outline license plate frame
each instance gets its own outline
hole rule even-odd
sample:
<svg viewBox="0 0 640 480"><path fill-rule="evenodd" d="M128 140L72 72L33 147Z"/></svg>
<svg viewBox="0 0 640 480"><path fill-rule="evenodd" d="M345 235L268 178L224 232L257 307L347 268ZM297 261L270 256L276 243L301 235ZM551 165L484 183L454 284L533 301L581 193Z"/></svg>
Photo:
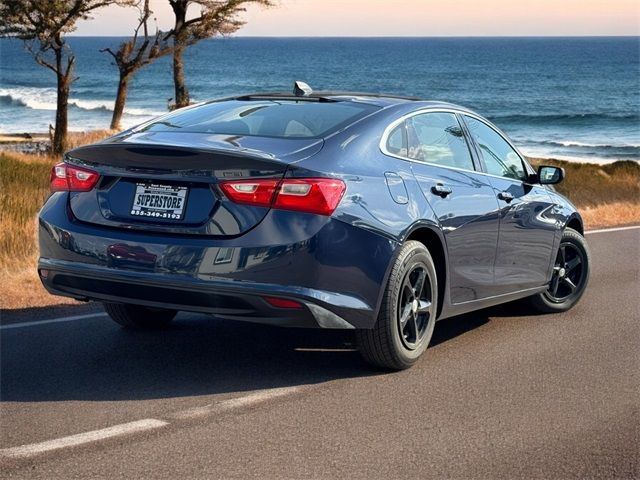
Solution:
<svg viewBox="0 0 640 480"><path fill-rule="evenodd" d="M179 221L183 219L185 213L189 187L145 182L137 182L133 200L131 205L130 214L137 218L162 220Z"/></svg>

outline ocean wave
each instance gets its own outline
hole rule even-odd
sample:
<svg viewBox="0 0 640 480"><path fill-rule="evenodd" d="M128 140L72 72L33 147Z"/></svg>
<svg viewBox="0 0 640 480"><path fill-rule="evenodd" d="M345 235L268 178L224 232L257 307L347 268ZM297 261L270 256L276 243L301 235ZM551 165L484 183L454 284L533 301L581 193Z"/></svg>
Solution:
<svg viewBox="0 0 640 480"><path fill-rule="evenodd" d="M545 158L571 161L603 164L612 163L621 160L628 160L640 162L640 156L634 155L609 155L607 151L599 152L593 152L589 151L581 152L565 152L547 147L540 146L536 147L530 146L524 146L520 149L527 157L545 159Z"/></svg>
<svg viewBox="0 0 640 480"><path fill-rule="evenodd" d="M169 111L159 111L141 108L133 108L125 107L125 113L132 116L149 117L155 117L167 114Z"/></svg>
<svg viewBox="0 0 640 480"><path fill-rule="evenodd" d="M0 88L0 99L4 105L20 106L38 110L56 110L56 88L43 88L21 87L19 88Z"/></svg>
<svg viewBox="0 0 640 480"><path fill-rule="evenodd" d="M490 119L494 122L500 124L518 123L531 124L558 123L582 123L598 121L629 122L636 122L640 121L640 114L635 113L625 114L589 113L571 113L569 114L523 114L501 115L491 116Z"/></svg>
<svg viewBox="0 0 640 480"><path fill-rule="evenodd" d="M0 104L8 105L16 107L23 107L35 110L55 111L57 107L57 93L55 88L18 87L20 88L0 88ZM73 98L69 98L68 105L86 111L96 111L113 112L113 103L100 100L92 100ZM133 116L150 117L158 116L167 112L165 112L142 108L125 108L125 114Z"/></svg>
<svg viewBox="0 0 640 480"><path fill-rule="evenodd" d="M547 141L533 142L543 145L562 147L572 147L594 149L640 149L640 144L630 143L596 143L568 140L566 141Z"/></svg>
<svg viewBox="0 0 640 480"><path fill-rule="evenodd" d="M626 143L622 140L614 141L610 143L598 142L587 142L572 140L544 140L536 141L527 140L519 142L521 151L526 155L533 158L552 158L568 160L594 161L598 163L603 163L619 160L629 160L640 161L640 145L635 143Z"/></svg>

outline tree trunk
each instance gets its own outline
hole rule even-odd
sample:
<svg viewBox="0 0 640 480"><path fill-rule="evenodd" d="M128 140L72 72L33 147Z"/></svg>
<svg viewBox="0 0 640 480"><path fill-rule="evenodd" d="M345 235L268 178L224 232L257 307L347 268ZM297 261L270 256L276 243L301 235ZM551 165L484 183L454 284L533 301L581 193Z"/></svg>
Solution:
<svg viewBox="0 0 640 480"><path fill-rule="evenodd" d="M121 119L123 114L128 92L129 73L123 72L121 70L120 74L117 92L112 119L110 125L110 129L115 130L121 128Z"/></svg>
<svg viewBox="0 0 640 480"><path fill-rule="evenodd" d="M177 35L175 39L175 46L173 54L173 72L175 91L175 108L181 108L187 106L190 102L188 89L185 84L184 69L183 55L185 47L184 43L183 35Z"/></svg>
<svg viewBox="0 0 640 480"><path fill-rule="evenodd" d="M183 54L186 47L187 47L188 33L185 27L186 18L186 14L189 2L184 0L171 2L175 17L174 33L173 42L174 40L173 63L173 73L175 92L174 98L175 104L175 108L179 108L187 106L190 100L188 91L185 83Z"/></svg>
<svg viewBox="0 0 640 480"><path fill-rule="evenodd" d="M57 72L56 71L57 81L57 102L55 128L52 146L52 154L59 155L65 152L67 146L68 124L68 103L70 88L71 68L68 68L65 72L62 63L62 53L61 49L55 49Z"/></svg>

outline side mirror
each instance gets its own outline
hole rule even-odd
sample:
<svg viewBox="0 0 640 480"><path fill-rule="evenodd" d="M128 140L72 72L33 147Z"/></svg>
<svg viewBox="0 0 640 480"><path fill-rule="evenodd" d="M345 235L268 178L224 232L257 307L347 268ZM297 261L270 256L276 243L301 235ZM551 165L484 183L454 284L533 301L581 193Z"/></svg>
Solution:
<svg viewBox="0 0 640 480"><path fill-rule="evenodd" d="M537 174L539 183L544 185L545 184L558 184L563 180L565 176L565 172L563 168L552 166L539 166Z"/></svg>

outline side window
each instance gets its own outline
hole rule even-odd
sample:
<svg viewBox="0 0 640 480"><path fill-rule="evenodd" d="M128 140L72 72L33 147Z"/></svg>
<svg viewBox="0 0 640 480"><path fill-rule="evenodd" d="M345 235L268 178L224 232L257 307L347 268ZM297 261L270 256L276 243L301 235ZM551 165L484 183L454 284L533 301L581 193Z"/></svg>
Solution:
<svg viewBox="0 0 640 480"><path fill-rule="evenodd" d="M525 168L520 157L508 143L504 140L500 134L484 123L471 117L465 116L466 122L471 133L481 152L488 173L499 176L521 180L525 180L527 176Z"/></svg>
<svg viewBox="0 0 640 480"><path fill-rule="evenodd" d="M401 124L394 128L388 136L387 141L386 148L388 152L398 156L407 157L407 140L405 124L403 121Z"/></svg>
<svg viewBox="0 0 640 480"><path fill-rule="evenodd" d="M472 158L462 130L454 113L434 113L421 114L411 117L407 120L408 154L409 158L419 161L433 164L453 167L470 170L474 170Z"/></svg>

